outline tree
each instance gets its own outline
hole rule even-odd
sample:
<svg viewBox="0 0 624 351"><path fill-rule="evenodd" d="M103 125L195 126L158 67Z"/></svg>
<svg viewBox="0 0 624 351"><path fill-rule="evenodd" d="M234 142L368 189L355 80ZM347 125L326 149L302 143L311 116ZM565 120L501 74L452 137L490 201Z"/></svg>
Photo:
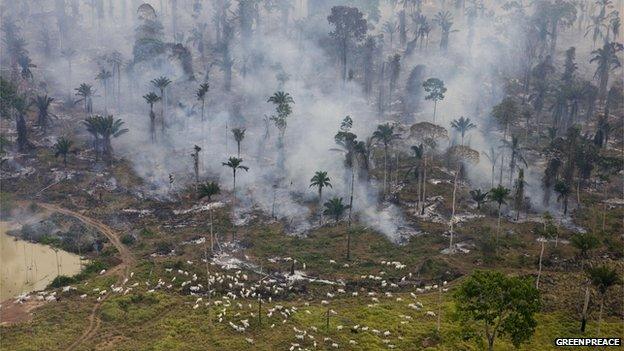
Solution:
<svg viewBox="0 0 624 351"><path fill-rule="evenodd" d="M116 138L128 132L129 129L123 128L124 122L120 119L116 119L111 115L105 116L101 116L98 115L94 116L96 131L96 133L100 135L102 142L102 146L103 152L110 165L112 164L113 158L112 138Z"/></svg>
<svg viewBox="0 0 624 351"><path fill-rule="evenodd" d="M327 17L328 21L335 28L329 34L331 38L335 41L336 45L339 49L342 66L342 79L346 82L347 76L347 61L349 48L364 39L367 31L367 21L363 18L363 14L355 7L339 6L335 6L331 8L331 14Z"/></svg>
<svg viewBox="0 0 624 351"><path fill-rule="evenodd" d="M547 16L550 23L550 29L549 33L551 37L550 42L550 54L553 55L555 54L559 25L571 26L576 20L576 14L577 10L574 4L571 2L563 0L557 0L553 2L542 2L540 5L545 8L538 9L538 11L544 11L544 15Z"/></svg>
<svg viewBox="0 0 624 351"><path fill-rule="evenodd" d="M372 138L382 143L384 147L384 181L383 190L384 194L386 193L387 181L387 174L388 170L387 167L388 149L390 144L395 140L399 138L399 134L394 133L394 127L388 123L384 124L378 125L377 129L373 132Z"/></svg>
<svg viewBox="0 0 624 351"><path fill-rule="evenodd" d="M473 323L483 327L483 332L487 340L489 351L493 351L495 341L498 336L507 336L517 348L522 343L528 341L533 334L537 323L534 316L539 310L541 304L539 291L535 288L530 278L516 277L507 277L503 273L494 271L483 271L477 270L470 275L458 288L454 295L456 306L457 316L464 323Z"/></svg>
<svg viewBox="0 0 624 351"><path fill-rule="evenodd" d="M233 193L235 193L236 189L236 173L238 169L241 169L247 172L250 168L242 165L243 159L241 158L233 157L229 157L228 162L223 162L222 165L231 168L233 173Z"/></svg>
<svg viewBox="0 0 624 351"><path fill-rule="evenodd" d="M483 193L481 189L475 189L477 190L472 190L469 192L473 201L477 202L477 209L480 209L482 204L486 202L488 197L489 192L487 192Z"/></svg>
<svg viewBox="0 0 624 351"><path fill-rule="evenodd" d="M60 155L61 156L63 160L63 164L66 169L67 165L67 157L72 151L73 142L70 140L64 137L60 137L54 145L55 157L57 159Z"/></svg>
<svg viewBox="0 0 624 351"><path fill-rule="evenodd" d="M274 123L279 132L278 143L278 148L280 153L278 163L280 169L283 169L284 155L284 135L286 130L288 117L292 114L292 109L291 104L294 104L294 100L290 94L282 91L277 91L266 101L274 104L276 109L276 115L272 115L270 118Z"/></svg>
<svg viewBox="0 0 624 351"><path fill-rule="evenodd" d="M516 210L516 221L520 220L519 219L520 213L523 208L524 208L525 204L525 188L527 184L524 180L524 169L519 169L518 177L514 185L514 197L513 195L514 206Z"/></svg>
<svg viewBox="0 0 624 351"><path fill-rule="evenodd" d="M75 49L71 48L66 48L66 49L60 51L62 57L67 61L68 65L67 87L71 89L72 83L72 62L76 54L77 53ZM70 94L70 98L71 96L71 92Z"/></svg>
<svg viewBox="0 0 624 351"><path fill-rule="evenodd" d="M202 104L201 109L201 119L202 123L204 121L205 101L206 95L209 89L209 84L207 83L202 83L196 93L197 99L202 102L200 103Z"/></svg>
<svg viewBox="0 0 624 351"><path fill-rule="evenodd" d="M578 233L571 237L570 242L574 248L576 248L579 252L579 256L584 259L589 258L589 253L600 246L600 242L599 238L595 235L591 233Z"/></svg>
<svg viewBox="0 0 624 351"><path fill-rule="evenodd" d="M471 122L470 118L466 118L462 116L458 119L456 119L451 122L451 127L453 128L460 133L461 137L461 145L464 145L464 139L466 132L472 129L476 128L476 125Z"/></svg>
<svg viewBox="0 0 624 351"><path fill-rule="evenodd" d="M571 193L571 187L563 180L558 180L554 187L555 192L558 193L557 202L561 202L563 203L564 215L568 214L567 213L568 207L568 200L569 196Z"/></svg>
<svg viewBox="0 0 624 351"><path fill-rule="evenodd" d="M501 208L503 204L507 204L506 201L511 190L501 185L497 186L499 187L493 188L489 191L489 195L490 201L496 202L498 206L498 216L497 231L496 235L497 241L500 232L501 222Z"/></svg>
<svg viewBox="0 0 624 351"><path fill-rule="evenodd" d="M193 152L191 156L193 160L194 169L195 181L197 185L199 182L199 152L201 151L201 147L197 146L199 145L194 145Z"/></svg>
<svg viewBox="0 0 624 351"><path fill-rule="evenodd" d="M521 147L519 139L516 135L512 135L511 141L503 140L503 144L510 152L510 169L509 182L511 186L513 179L513 174L517 165L518 161L523 163L526 167L528 166L524 156L523 152L525 148Z"/></svg>
<svg viewBox="0 0 624 351"><path fill-rule="evenodd" d="M207 198L207 202L211 202L211 197L220 193L220 187L218 183L214 182L205 182L207 183L200 184L197 190L197 195L199 199ZM209 207L210 221L210 239L211 251L214 251L214 242L215 236L213 230L213 206Z"/></svg>
<svg viewBox="0 0 624 351"><path fill-rule="evenodd" d="M73 103L83 102L85 111L87 114L91 114L93 111L92 102L92 98L95 93L95 89L92 88L92 85L86 83L82 83L78 88L75 88L76 94L74 95L81 97Z"/></svg>
<svg viewBox="0 0 624 351"><path fill-rule="evenodd" d="M541 243L541 247L539 259L538 264L538 271L535 285L538 290L541 278L543 256L546 242L550 239L554 237L558 240L558 229L554 223L552 217L548 211L543 214L543 225L535 227L534 233L538 236L538 239Z"/></svg>
<svg viewBox="0 0 624 351"><path fill-rule="evenodd" d="M112 73L107 70L103 69L96 75L95 79L101 81L102 86L104 90L104 101L105 111L107 111L108 103L108 99L109 81L112 77Z"/></svg>
<svg viewBox="0 0 624 351"><path fill-rule="evenodd" d="M238 157L240 157L241 149L241 143L245 137L245 133L246 129L242 128L235 128L233 129L232 130L233 136L237 144L237 153Z"/></svg>
<svg viewBox="0 0 624 351"><path fill-rule="evenodd" d="M150 121L150 129L151 141L154 142L155 140L155 118L156 118L155 114L153 110L153 105L161 99L161 97L160 97L153 92L151 92L147 94L143 96L143 97L148 105L149 103L150 109L149 115Z"/></svg>
<svg viewBox="0 0 624 351"><path fill-rule="evenodd" d="M490 161L491 167L491 188L495 187L494 186L495 167L499 156L500 154L495 151L494 147L490 147L490 151L486 152L482 151L482 154Z"/></svg>
<svg viewBox="0 0 624 351"><path fill-rule="evenodd" d="M598 321L598 326L597 335L600 336L600 331L601 327L603 310L604 306L605 296L610 287L615 285L620 284L621 280L616 269L613 269L605 265L601 265L603 266L593 267L588 269L587 272L589 278L592 284L600 294L600 303Z"/></svg>
<svg viewBox="0 0 624 351"><path fill-rule="evenodd" d="M349 205L343 204L343 197L334 197L333 198L324 203L325 210L323 212L324 215L330 216L334 218L335 222L338 222L343 215L345 210L349 209Z"/></svg>
<svg viewBox="0 0 624 351"><path fill-rule="evenodd" d="M317 187L319 196L319 205L322 204L322 191L324 187L332 187L332 185L326 171L316 171L313 177L311 178L309 187ZM322 221L322 217L323 216L319 216L319 223L323 222ZM322 215L322 211L321 214Z"/></svg>
<svg viewBox="0 0 624 351"><path fill-rule="evenodd" d="M424 91L428 93L425 97L426 100L433 100L434 102L433 122L435 123L436 112L437 106L437 102L444 99L444 93L448 90L445 86L443 81L437 78L428 78L423 84Z"/></svg>
<svg viewBox="0 0 624 351"><path fill-rule="evenodd" d="M396 22L392 20L388 20L383 24L382 29L384 33L388 34L390 41L390 49L392 49L393 45L393 39L394 35L398 30L398 26Z"/></svg>
<svg viewBox="0 0 624 351"><path fill-rule="evenodd" d="M37 123L41 128L45 135L49 122L49 117L54 115L49 112L50 105L55 99L46 95L43 96L39 95L33 101L38 110L38 116Z"/></svg>
<svg viewBox="0 0 624 351"><path fill-rule="evenodd" d="M598 78L599 82L599 96L602 102L606 98L608 83L611 71L615 70L621 66L617 53L624 50L624 46L619 43L612 42L610 43L605 43L603 47L593 51L592 52L593 57L590 59L590 63L597 62L597 67L593 78Z"/></svg>
<svg viewBox="0 0 624 351"><path fill-rule="evenodd" d="M161 130L164 134L165 126L165 120L167 100L166 89L169 84L171 84L171 80L164 76L162 76L152 80L151 82L153 86L160 90L161 104L162 104L161 113Z"/></svg>
<svg viewBox="0 0 624 351"><path fill-rule="evenodd" d="M86 128L87 132L93 136L93 148L95 153L96 161L98 160L99 155L101 146L100 145L101 143L98 124L99 119L94 116L89 116L84 120L82 122Z"/></svg>
<svg viewBox="0 0 624 351"><path fill-rule="evenodd" d="M453 24L453 18L449 11L439 11L435 16L433 20L436 23L440 26L441 31L440 48L445 51L448 47L449 41L449 36L451 32L451 28Z"/></svg>
<svg viewBox="0 0 624 351"><path fill-rule="evenodd" d="M212 196L217 195L220 193L220 187L218 183L214 182L210 181L212 182L206 182L199 185L197 192L198 199L208 198L207 199L208 202L212 202L211 201Z"/></svg>
<svg viewBox="0 0 624 351"><path fill-rule="evenodd" d="M15 95L11 100L11 104L16 113L15 115L16 119L17 143L19 152L23 152L32 146L32 145L28 139L28 130L26 120L26 116L31 106L32 102L27 100L25 96Z"/></svg>

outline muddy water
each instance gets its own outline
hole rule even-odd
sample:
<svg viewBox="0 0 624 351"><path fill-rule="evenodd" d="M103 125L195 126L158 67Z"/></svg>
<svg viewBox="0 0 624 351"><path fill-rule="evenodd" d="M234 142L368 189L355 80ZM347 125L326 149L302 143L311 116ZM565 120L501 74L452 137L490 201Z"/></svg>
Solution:
<svg viewBox="0 0 624 351"><path fill-rule="evenodd" d="M25 292L35 291L44 289L58 274L70 276L77 274L81 268L79 256L60 250L55 251L52 247L20 240L6 234L7 230L18 228L14 224L0 221L0 302Z"/></svg>

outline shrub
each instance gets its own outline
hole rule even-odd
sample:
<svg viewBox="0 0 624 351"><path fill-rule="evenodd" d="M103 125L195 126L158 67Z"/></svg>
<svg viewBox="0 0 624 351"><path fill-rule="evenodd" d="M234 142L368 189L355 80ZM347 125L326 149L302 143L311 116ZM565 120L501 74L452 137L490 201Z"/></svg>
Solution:
<svg viewBox="0 0 624 351"><path fill-rule="evenodd" d="M132 245L136 242L136 238L131 234L126 234L122 236L121 241L124 245Z"/></svg>
<svg viewBox="0 0 624 351"><path fill-rule="evenodd" d="M63 275L59 275L49 284L48 288L58 288L66 286L72 284L76 283L77 279L76 278Z"/></svg>

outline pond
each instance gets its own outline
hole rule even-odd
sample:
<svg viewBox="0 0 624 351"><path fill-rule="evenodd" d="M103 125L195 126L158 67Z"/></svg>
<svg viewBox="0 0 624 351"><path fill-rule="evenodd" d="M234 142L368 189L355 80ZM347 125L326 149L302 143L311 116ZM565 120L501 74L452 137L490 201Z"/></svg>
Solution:
<svg viewBox="0 0 624 351"><path fill-rule="evenodd" d="M24 293L43 289L58 275L73 276L81 271L81 262L79 256L62 250L55 249L49 246L16 239L6 233L10 230L20 228L17 223L0 221L0 302Z"/></svg>

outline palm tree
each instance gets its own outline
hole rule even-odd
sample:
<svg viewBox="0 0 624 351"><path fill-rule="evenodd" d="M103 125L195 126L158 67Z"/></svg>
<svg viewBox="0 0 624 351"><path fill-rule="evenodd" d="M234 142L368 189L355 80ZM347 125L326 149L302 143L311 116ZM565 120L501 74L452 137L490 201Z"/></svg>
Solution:
<svg viewBox="0 0 624 351"><path fill-rule="evenodd" d="M477 190L472 190L469 192L473 201L477 202L477 207L478 211L481 207L481 204L485 203L487 200L489 192L487 192L483 193L481 189L475 189Z"/></svg>
<svg viewBox="0 0 624 351"><path fill-rule="evenodd" d="M464 137L466 132L472 129L476 128L476 125L471 122L470 118L464 118L462 115L460 118L452 121L451 123L451 127L458 131L461 135L461 145L464 145Z"/></svg>
<svg viewBox="0 0 624 351"><path fill-rule="evenodd" d="M390 43L390 48L394 47L393 46L393 38L398 29L398 25L395 21L389 20L384 23L382 28L383 32L389 35Z"/></svg>
<svg viewBox="0 0 624 351"><path fill-rule="evenodd" d="M17 137L18 151L23 152L32 145L28 139L28 130L26 120L26 116L31 106L32 102L28 100L23 96L16 96L11 99L11 104L13 108L16 112L16 125Z"/></svg>
<svg viewBox="0 0 624 351"><path fill-rule="evenodd" d="M541 244L541 248L540 253L538 264L538 271L536 281L536 289L539 289L540 280L542 271L542 266L545 244L550 238L555 237L558 241L558 230L554 223L553 224L553 219L549 212L545 212L543 216L543 226L536 226L534 233L538 236L538 240Z"/></svg>
<svg viewBox="0 0 624 351"><path fill-rule="evenodd" d="M503 145L510 150L510 169L509 182L511 186L513 175L518 161L522 162L526 167L528 166L525 158L523 152L525 148L520 146L520 142L518 136L512 135L511 141L503 140Z"/></svg>
<svg viewBox="0 0 624 351"><path fill-rule="evenodd" d="M68 65L68 77L67 75L68 82L67 87L71 89L72 84L72 61L76 54L77 53L75 49L71 48L66 48L66 49L60 51L62 57L67 61ZM70 91L69 98L71 98L71 90Z"/></svg>
<svg viewBox="0 0 624 351"><path fill-rule="evenodd" d="M413 172L417 182L417 208L420 208L421 201L425 201L422 198L421 184L423 177L422 172L423 174L424 168L422 165L423 158L425 157L425 148L423 144L411 146L412 154L414 158L414 164L410 167L406 173L406 178Z"/></svg>
<svg viewBox="0 0 624 351"><path fill-rule="evenodd" d="M322 203L322 189L325 187L332 187L332 185L326 171L316 171L313 177L311 178L311 182L309 187L317 187L318 189L319 199L319 203Z"/></svg>
<svg viewBox="0 0 624 351"><path fill-rule="evenodd" d="M161 97L160 97L153 92L151 92L147 94L143 96L143 97L148 105L149 103L150 109L149 115L150 121L150 129L151 141L154 142L155 140L155 118L156 118L155 114L153 110L153 105L161 99Z"/></svg>
<svg viewBox="0 0 624 351"><path fill-rule="evenodd" d="M81 97L73 103L78 103L82 101L84 104L85 113L90 114L93 112L92 107L92 98L95 93L95 89L92 88L92 85L85 83L81 83L80 87L73 89L77 91L75 95Z"/></svg>
<svg viewBox="0 0 624 351"><path fill-rule="evenodd" d="M520 220L519 219L520 213L525 203L525 188L527 183L524 180L524 170L520 168L518 177L514 185L514 206L516 210L516 221Z"/></svg>
<svg viewBox="0 0 624 351"><path fill-rule="evenodd" d="M554 189L558 194L557 202L561 201L563 202L564 214L565 215L567 214L568 206L568 200L569 196L571 193L571 188L565 181L561 180L560 180L555 184Z"/></svg>
<svg viewBox="0 0 624 351"><path fill-rule="evenodd" d="M105 116L94 116L97 120L97 132L101 135L102 141L102 145L104 154L109 163L112 164L113 158L113 150L111 140L111 138L116 138L128 132L129 129L123 128L124 122L120 119L116 119L111 115Z"/></svg>
<svg viewBox="0 0 624 351"><path fill-rule="evenodd" d="M313 177L311 178L309 187L317 187L319 196L319 206L322 202L322 189L325 187L332 187L332 185L326 171L316 171ZM322 212L320 217L319 215L319 223L322 223Z"/></svg>
<svg viewBox="0 0 624 351"><path fill-rule="evenodd" d="M233 136L237 144L237 151L238 157L240 157L241 149L241 143L245 137L245 133L246 129L242 128L235 128L233 129L232 130Z"/></svg>
<svg viewBox="0 0 624 351"><path fill-rule="evenodd" d="M598 321L598 329L597 334L599 337L600 332L605 296L607 292L611 286L616 285L620 283L620 278L616 269L613 269L605 265L601 266L595 267L587 269L587 273L592 284L598 291L601 297L600 302L599 314Z"/></svg>
<svg viewBox="0 0 624 351"><path fill-rule="evenodd" d="M72 141L64 137L60 137L54 146L55 153L55 157L57 158L62 155L64 167L66 168L67 166L67 157L71 150L73 143Z"/></svg>
<svg viewBox="0 0 624 351"><path fill-rule="evenodd" d="M90 116L81 122L85 125L87 130L93 137L93 146L96 158L96 162L99 156L100 148L100 137L98 124L99 118L95 118L99 116Z"/></svg>
<svg viewBox="0 0 624 351"><path fill-rule="evenodd" d="M343 215L345 211L349 208L349 205L343 204L343 197L333 197L333 198L324 203L325 210L323 212L324 215L330 216L334 218L335 222L338 222Z"/></svg>
<svg viewBox="0 0 624 351"><path fill-rule="evenodd" d="M47 127L49 123L49 116L55 116L48 111L51 103L55 99L46 95L43 96L39 95L33 101L38 110L38 118L37 122L40 127L45 134L47 130Z"/></svg>
<svg viewBox="0 0 624 351"><path fill-rule="evenodd" d="M599 83L599 97L602 102L606 96L610 72L620 67L621 65L617 53L623 50L624 46L619 43L611 42L613 43L605 43L603 47L593 51L592 52L593 57L590 59L590 63L596 62L598 66L595 71L594 78L598 77Z"/></svg>
<svg viewBox="0 0 624 351"><path fill-rule="evenodd" d="M448 48L449 40L449 36L451 32L451 28L453 24L453 17L449 11L439 11L435 16L433 21L439 25L441 29L440 49L445 50Z"/></svg>
<svg viewBox="0 0 624 351"><path fill-rule="evenodd" d="M108 99L109 81L112 77L112 73L109 71L105 69L101 69L101 71L96 75L95 79L101 81L102 86L104 90L104 100L105 112L107 111L108 103Z"/></svg>
<svg viewBox="0 0 624 351"><path fill-rule="evenodd" d="M162 100L161 117L161 131L164 132L165 128L165 118L167 101L166 96L166 88L171 82L171 80L164 76L151 80L152 85L160 90L160 96Z"/></svg>
<svg viewBox="0 0 624 351"><path fill-rule="evenodd" d="M229 157L228 162L223 162L222 165L231 168L233 172L233 193L235 193L236 189L236 175L237 169L241 169L245 171L247 171L250 169L246 166L242 166L243 159L241 158L233 157Z"/></svg>
<svg viewBox="0 0 624 351"><path fill-rule="evenodd" d="M201 113L201 119L202 123L204 121L205 101L206 95L209 89L209 84L207 83L203 83L201 84L200 84L199 88L196 93L197 99L202 102Z"/></svg>
<svg viewBox="0 0 624 351"><path fill-rule="evenodd" d="M496 202L498 206L498 215L497 232L496 236L497 242L499 236L501 224L501 208L503 204L507 204L506 201L510 193L510 189L506 188L500 184L499 186L490 190L489 195L490 201Z"/></svg>
<svg viewBox="0 0 624 351"><path fill-rule="evenodd" d="M207 182L200 185L197 191L197 195L199 199L207 198L208 202L211 202L211 197L220 193L220 186L215 182ZM213 207L210 207L209 214L210 212L210 237L211 251L214 251L214 242L215 236L213 230Z"/></svg>
<svg viewBox="0 0 624 351"><path fill-rule="evenodd" d="M491 165L491 187L492 189L494 185L495 169L495 168L499 155L500 154L495 151L494 147L490 147L490 151L486 152L482 151L482 154L490 161Z"/></svg>
<svg viewBox="0 0 624 351"><path fill-rule="evenodd" d="M384 176L383 193L386 194L387 180L387 176L388 168L387 170L388 147L392 142L400 137L399 134L394 133L395 126L385 123L386 124L378 125L377 129L373 133L372 138L383 143L384 149Z"/></svg>

